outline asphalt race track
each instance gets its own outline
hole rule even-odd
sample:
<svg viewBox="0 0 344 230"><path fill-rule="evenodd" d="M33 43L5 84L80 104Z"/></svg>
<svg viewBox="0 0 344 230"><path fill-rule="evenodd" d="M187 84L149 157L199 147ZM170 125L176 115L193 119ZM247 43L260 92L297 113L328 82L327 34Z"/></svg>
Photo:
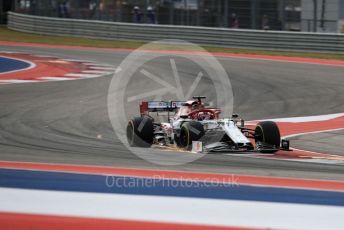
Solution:
<svg viewBox="0 0 344 230"><path fill-rule="evenodd" d="M175 170L229 173L237 173L289 177L344 180L344 167L339 165L322 164L251 158L239 155L232 156L219 154L208 155L194 162L185 165L175 166L161 166L149 163L130 153L117 138L109 121L107 109L107 93L111 79L111 76L84 80L36 83L0 85L0 160L97 165L108 166L133 167ZM234 110L248 120L339 113L344 111L344 84L343 67L327 66L235 58L217 58L229 74L234 94ZM118 66L128 53L124 52L39 48L17 47L0 46L1 51L18 51L36 54L57 56L63 58L75 58ZM181 77L186 80L197 72L190 63L176 60ZM334 137L326 140L326 150L331 153L338 153L343 149L343 144L337 146L338 138ZM151 64L146 68L154 72L165 71L169 66L162 60ZM134 88L144 88L147 84L143 81L132 82ZM199 84L200 92L207 92L208 83ZM138 111L138 107L131 107L129 112ZM297 147L304 145L297 141Z"/></svg>
<svg viewBox="0 0 344 230"><path fill-rule="evenodd" d="M343 138L344 134L344 130L339 130L341 131L336 131L320 133L306 135L302 135L297 137L292 138L293 142L293 146L297 148L302 148L306 149L310 151L318 151L326 153L334 154L339 155L344 155L344 153L342 150L344 147ZM336 144L336 148L333 148L332 144Z"/></svg>

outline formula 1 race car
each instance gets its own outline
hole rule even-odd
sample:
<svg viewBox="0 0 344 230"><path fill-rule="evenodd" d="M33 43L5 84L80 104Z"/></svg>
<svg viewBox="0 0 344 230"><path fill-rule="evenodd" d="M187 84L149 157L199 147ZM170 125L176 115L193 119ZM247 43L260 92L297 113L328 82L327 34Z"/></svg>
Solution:
<svg viewBox="0 0 344 230"><path fill-rule="evenodd" d="M192 100L184 102L180 101L143 101L140 105L140 117L136 117L128 121L126 133L128 142L131 147L150 147L154 144L160 146L176 146L185 150L192 150L194 143L201 144L203 150L197 152L249 152L274 153L279 150L289 150L289 140L282 140L282 145L279 128L276 123L272 121L263 121L258 123L254 129L247 128L243 119L239 119L237 115L234 115L230 118L220 118L221 109L215 108L207 108L201 100L206 98L201 96L196 96ZM160 117L166 117L167 122L156 122L151 113L153 113ZM248 139L254 139L253 143Z"/></svg>

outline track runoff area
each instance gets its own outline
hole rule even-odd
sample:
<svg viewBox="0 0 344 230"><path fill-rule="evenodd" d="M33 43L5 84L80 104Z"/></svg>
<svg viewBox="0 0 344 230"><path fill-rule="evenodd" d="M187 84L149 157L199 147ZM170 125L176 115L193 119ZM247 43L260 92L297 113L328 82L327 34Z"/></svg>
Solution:
<svg viewBox="0 0 344 230"><path fill-rule="evenodd" d="M342 218L344 214L344 182L338 181L267 177L233 174L229 175L225 174L121 168L96 166L0 161L0 229L57 229L72 228L95 229L109 228L124 229L265 229L343 229ZM45 57L23 53L9 53L1 52L0 57L0 80L2 84L16 83L75 80L102 76L116 69L112 66L104 65L77 60L60 59L52 57ZM344 114L332 114L330 115L276 119L281 129L282 136L288 138L296 136L342 129L344 125ZM272 158L281 160L314 162L330 164L343 164L343 156L297 149L291 152L279 152L274 155L254 154L247 157ZM305 62L310 60L264 56L238 56L238 58L259 58L272 61ZM319 63L323 60L313 60L313 64L340 65L344 63ZM257 121L252 121L248 124L254 125ZM222 58L226 54L219 54Z"/></svg>

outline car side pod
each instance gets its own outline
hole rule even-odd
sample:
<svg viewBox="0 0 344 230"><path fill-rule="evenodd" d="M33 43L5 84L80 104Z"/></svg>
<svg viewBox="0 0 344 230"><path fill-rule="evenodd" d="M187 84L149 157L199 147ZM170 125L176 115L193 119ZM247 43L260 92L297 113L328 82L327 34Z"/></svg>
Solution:
<svg viewBox="0 0 344 230"><path fill-rule="evenodd" d="M279 149L286 151L292 151L290 148L290 141L285 139L282 139L281 142L281 148Z"/></svg>

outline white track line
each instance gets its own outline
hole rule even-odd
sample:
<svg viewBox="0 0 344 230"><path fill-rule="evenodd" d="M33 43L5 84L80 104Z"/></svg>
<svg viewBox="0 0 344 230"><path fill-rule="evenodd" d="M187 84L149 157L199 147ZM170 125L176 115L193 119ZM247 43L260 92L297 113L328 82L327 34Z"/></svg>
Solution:
<svg viewBox="0 0 344 230"><path fill-rule="evenodd" d="M197 198L189 198L166 196L157 196L114 194L82 192L49 191L25 189L0 188L0 212L7 212L80 217L100 218L133 220L166 222L173 223L228 226L249 227L281 229L344 229L342 218L344 215L344 207L321 205L316 205L284 203L219 199Z"/></svg>
<svg viewBox="0 0 344 230"><path fill-rule="evenodd" d="M22 52L12 51L0 51L1 53L12 54L24 54Z"/></svg>
<svg viewBox="0 0 344 230"><path fill-rule="evenodd" d="M71 80L75 80L80 78L74 78L58 77L41 77L37 79L43 80L56 81Z"/></svg>
<svg viewBox="0 0 344 230"><path fill-rule="evenodd" d="M89 65L96 64L98 63L89 60L85 60L75 59L70 59L66 58L68 59L59 59L61 60L73 62L81 62L86 65Z"/></svg>
<svg viewBox="0 0 344 230"><path fill-rule="evenodd" d="M0 80L0 83L28 83L37 82L41 82L43 81L35 80L24 80L12 79L10 80Z"/></svg>
<svg viewBox="0 0 344 230"><path fill-rule="evenodd" d="M333 119L338 118L344 116L344 113L337 113L335 114L318 115L312 116L293 117L285 118L280 118L270 119L258 120L261 121L265 121L270 120L268 121L285 122L289 122L296 123L305 122L324 121Z"/></svg>
<svg viewBox="0 0 344 230"><path fill-rule="evenodd" d="M99 77L103 75L89 74L85 74L75 73L72 73L68 74L63 75L65 76L75 77L86 78L90 78Z"/></svg>

